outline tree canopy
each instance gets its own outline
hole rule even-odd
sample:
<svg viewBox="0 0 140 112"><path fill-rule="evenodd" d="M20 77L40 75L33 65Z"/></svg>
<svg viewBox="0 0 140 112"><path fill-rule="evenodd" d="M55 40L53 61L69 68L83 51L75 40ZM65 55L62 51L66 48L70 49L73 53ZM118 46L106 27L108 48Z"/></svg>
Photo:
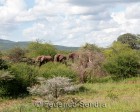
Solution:
<svg viewBox="0 0 140 112"><path fill-rule="evenodd" d="M47 55L54 56L56 54L56 50L54 46L50 44L46 43L36 42L31 42L28 47L28 56L31 57L36 57L40 55Z"/></svg>
<svg viewBox="0 0 140 112"><path fill-rule="evenodd" d="M126 44L131 45L129 46L133 49L140 49L140 37L137 35L136 35L129 33L125 33L127 34L120 35L117 40L118 41L124 44Z"/></svg>

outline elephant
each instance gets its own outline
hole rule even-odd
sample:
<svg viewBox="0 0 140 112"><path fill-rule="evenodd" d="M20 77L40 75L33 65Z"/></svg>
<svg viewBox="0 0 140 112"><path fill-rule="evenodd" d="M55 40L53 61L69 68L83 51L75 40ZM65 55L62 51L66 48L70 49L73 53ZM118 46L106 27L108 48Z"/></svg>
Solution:
<svg viewBox="0 0 140 112"><path fill-rule="evenodd" d="M43 56L38 56L35 60L36 65L38 62L40 66L41 61L41 58L44 56L42 55Z"/></svg>
<svg viewBox="0 0 140 112"><path fill-rule="evenodd" d="M76 59L80 58L79 57L79 54L77 53L71 53L68 55L68 59L71 60L72 60L73 63Z"/></svg>
<svg viewBox="0 0 140 112"><path fill-rule="evenodd" d="M54 62L66 63L64 64L66 64L67 57L61 54L56 54L54 57Z"/></svg>
<svg viewBox="0 0 140 112"><path fill-rule="evenodd" d="M37 64L39 61L39 66L40 66L48 62L52 61L53 63L53 58L51 56L47 56L43 55L42 56L38 56L36 59Z"/></svg>

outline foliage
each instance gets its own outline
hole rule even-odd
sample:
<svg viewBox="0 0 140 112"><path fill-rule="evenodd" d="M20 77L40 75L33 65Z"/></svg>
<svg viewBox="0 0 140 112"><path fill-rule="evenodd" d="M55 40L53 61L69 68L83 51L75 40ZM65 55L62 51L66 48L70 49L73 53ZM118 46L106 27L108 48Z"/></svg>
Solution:
<svg viewBox="0 0 140 112"><path fill-rule="evenodd" d="M69 108L65 109L65 110L60 107L61 108L54 108L51 110L48 111L51 112L139 112L140 109L139 108L140 103L139 99L140 95L139 93L140 83L140 79L139 77L135 77L133 78L125 79L125 80L118 82L97 83L92 84L88 83L85 83L83 86L89 90L84 92L79 92L73 95L68 95L63 97L65 100L67 96L68 100L69 99L72 97L81 99L80 100L80 102L82 102L87 105L83 107ZM2 100L0 111L3 112L47 112L42 105L47 106L46 102L44 102L39 98L35 97L31 96L33 97L20 98L11 100L7 99L6 98L3 102ZM102 105L103 104L107 104L105 105L107 106L103 107L98 106L89 108L86 106L90 103L95 103L97 102ZM31 102L31 98L33 98L32 103ZM66 100L64 103L65 105L67 102ZM72 102L68 102L70 105Z"/></svg>
<svg viewBox="0 0 140 112"><path fill-rule="evenodd" d="M9 73L10 72L0 71L0 96L1 96L9 94L9 89L12 90L12 88L11 88L13 85L12 80L14 80L14 76ZM14 95L14 91L10 91L13 93ZM16 86L15 84L14 86Z"/></svg>
<svg viewBox="0 0 140 112"><path fill-rule="evenodd" d="M36 68L32 67L34 66L29 66L26 64L20 63L15 64L11 65L10 69L9 67L9 72L8 72L1 74L1 78L0 85L3 91L3 94L1 95L12 96L17 97L17 96L22 94L27 93L27 89L25 89L29 86L32 86L36 81L35 79L38 73L37 72Z"/></svg>
<svg viewBox="0 0 140 112"><path fill-rule="evenodd" d="M75 85L72 81L72 80L66 77L55 77L50 79L46 79L42 77L38 77L38 79L37 79L39 84L36 85L31 87L28 87L28 90L31 95L39 96L42 101L45 102L47 101L49 104L54 104L59 102L66 103L76 103L80 100L78 100L74 98L70 98L66 99L64 95L66 94L70 94L75 93L81 90L80 88L82 88L82 85ZM47 111L49 109L54 108L46 105L43 105L43 106L46 110Z"/></svg>
<svg viewBox="0 0 140 112"><path fill-rule="evenodd" d="M139 67L140 65L139 61L139 57L138 53L134 50L133 50L126 45L116 42L115 42L111 48L110 54L107 56L106 61L104 64L104 67L108 73L112 74L119 78L125 78L130 77L137 76Z"/></svg>
<svg viewBox="0 0 140 112"><path fill-rule="evenodd" d="M19 47L14 47L16 48L11 49L8 54L9 59L14 62L20 62L25 55L25 50L24 50Z"/></svg>
<svg viewBox="0 0 140 112"><path fill-rule="evenodd" d="M86 43L85 45L80 48L80 49L84 51L85 50L93 51L96 52L100 52L101 50L102 49L97 46L98 45Z"/></svg>
<svg viewBox="0 0 140 112"><path fill-rule="evenodd" d="M1 51L0 52L0 70L3 70L8 69L8 64L6 63L7 62L2 59L2 57L3 55Z"/></svg>
<svg viewBox="0 0 140 112"><path fill-rule="evenodd" d="M41 77L37 79L39 80L37 81L41 84L31 87L33 88L28 87L28 92L29 90L30 94L35 95L43 96L47 97L47 100L52 101L50 100L56 99L63 95L64 94L75 91L79 91L78 90L80 86L74 85L71 81L71 79L63 77L57 77L50 79L46 80L46 79Z"/></svg>
<svg viewBox="0 0 140 112"><path fill-rule="evenodd" d="M103 52L106 58L108 58L113 56L117 54L121 51L124 52L122 51L127 51L131 50L130 46L127 44L123 44L120 42L114 42L112 46L111 47L104 50Z"/></svg>
<svg viewBox="0 0 140 112"><path fill-rule="evenodd" d="M67 77L73 79L75 79L76 75L76 73L68 67L66 65L59 63L55 63L49 62L49 63L42 65L39 70L39 76L42 76L46 78L51 78L59 76L63 77Z"/></svg>
<svg viewBox="0 0 140 112"><path fill-rule="evenodd" d="M12 75L7 71L8 72L3 71L0 71L0 81L5 80L6 81L14 79L15 77Z"/></svg>
<svg viewBox="0 0 140 112"><path fill-rule="evenodd" d="M49 55L53 57L56 53L56 50L54 46L50 44L46 43L36 42L31 42L28 47L28 54L26 54L30 57L36 57L42 55Z"/></svg>
<svg viewBox="0 0 140 112"><path fill-rule="evenodd" d="M32 86L30 85L34 84L35 80L35 78L38 74L38 69L33 66L30 66L26 64L22 63L17 63L19 64L13 64L10 69L9 69L12 74L17 78L15 79L21 80L21 82L22 82L24 86Z"/></svg>
<svg viewBox="0 0 140 112"><path fill-rule="evenodd" d="M104 60L104 56L102 52L101 53L99 49L97 49L97 50L93 48L95 47L91 45L88 49L82 48L81 49L78 53L79 54L79 58L76 62L72 64L72 69L77 72L78 76L78 80L83 83L89 81L94 80L94 77L101 77L106 75L105 71L102 68L102 64L105 59Z"/></svg>
<svg viewBox="0 0 140 112"><path fill-rule="evenodd" d="M129 33L125 33L127 34L120 35L117 40L118 41L124 44L126 44L131 45L129 46L133 49L139 49L140 45L139 41L140 43L140 38L136 35Z"/></svg>
<svg viewBox="0 0 140 112"><path fill-rule="evenodd" d="M57 54L62 54L67 55L73 51L70 50L64 50L66 51L62 50L57 50Z"/></svg>
<svg viewBox="0 0 140 112"><path fill-rule="evenodd" d="M2 52L0 50L0 60L2 57Z"/></svg>
<svg viewBox="0 0 140 112"><path fill-rule="evenodd" d="M4 61L1 57L0 60L0 70L7 69L8 69L8 63L7 65L6 61Z"/></svg>

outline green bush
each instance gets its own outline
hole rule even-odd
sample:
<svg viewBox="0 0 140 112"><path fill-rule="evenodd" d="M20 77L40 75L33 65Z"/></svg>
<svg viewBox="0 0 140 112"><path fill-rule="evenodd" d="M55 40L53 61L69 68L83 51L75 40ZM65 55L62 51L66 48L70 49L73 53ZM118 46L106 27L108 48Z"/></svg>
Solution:
<svg viewBox="0 0 140 112"><path fill-rule="evenodd" d="M97 52L101 52L102 50L102 48L99 48L97 45L93 44L87 43L79 49L83 50L87 50Z"/></svg>
<svg viewBox="0 0 140 112"><path fill-rule="evenodd" d="M12 77L12 75L11 76L10 73L2 70L0 71L0 97L2 97L4 95L8 94L8 91L7 91L8 87L10 87L11 84L8 83L15 78L14 77ZM11 77L11 78L10 78Z"/></svg>
<svg viewBox="0 0 140 112"><path fill-rule="evenodd" d="M32 85L33 83L34 85L35 78L38 74L38 72L37 68L36 68L33 66L28 65L24 63L17 63L19 64L15 64L11 66L10 71L16 78L17 79L21 80L23 83L23 85L28 86Z"/></svg>
<svg viewBox="0 0 140 112"><path fill-rule="evenodd" d="M7 69L8 69L8 64L7 64L5 60L4 62L4 60L0 58L0 70Z"/></svg>
<svg viewBox="0 0 140 112"><path fill-rule="evenodd" d="M58 76L67 77L73 79L76 77L76 73L70 69L70 68L63 64L59 63L55 63L49 62L51 63L48 63L42 66L41 67L39 70L39 76L42 76L46 78L52 78Z"/></svg>
<svg viewBox="0 0 140 112"><path fill-rule="evenodd" d="M6 61L2 59L3 54L2 53L0 50L0 70L3 70L8 69L8 65Z"/></svg>
<svg viewBox="0 0 140 112"><path fill-rule="evenodd" d="M4 75L4 74L1 73L2 77L2 78L0 82L0 87L3 91L3 94L1 95L13 96L17 96L22 94L27 93L27 87L32 86L36 81L35 79L37 75L38 74L37 69L32 66L27 65L27 64L22 63L19 63L11 65L11 67L9 69L9 74ZM13 77L13 78L9 80L9 77Z"/></svg>
<svg viewBox="0 0 140 112"><path fill-rule="evenodd" d="M56 54L56 50L53 45L46 43L37 42L33 42L29 44L28 49L28 54L26 54L30 57L36 57L42 55L47 55L54 56Z"/></svg>
<svg viewBox="0 0 140 112"><path fill-rule="evenodd" d="M137 76L140 64L139 66L139 58L138 53L134 50L133 50L125 45L118 43L114 43L112 49L113 49L111 53L107 58L105 64L104 62L104 67L108 73L113 74L115 77L120 78L127 78Z"/></svg>

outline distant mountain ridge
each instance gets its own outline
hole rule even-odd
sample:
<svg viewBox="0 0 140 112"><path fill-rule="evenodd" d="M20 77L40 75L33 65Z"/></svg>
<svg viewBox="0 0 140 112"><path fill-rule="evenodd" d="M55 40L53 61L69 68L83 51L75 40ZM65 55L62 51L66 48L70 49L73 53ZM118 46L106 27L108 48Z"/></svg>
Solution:
<svg viewBox="0 0 140 112"><path fill-rule="evenodd" d="M25 48L29 45L30 41L22 41L16 42L8 40L2 39L0 39L0 50L8 50L17 46L22 47L20 48ZM61 50L73 50L71 51L76 50L80 47L70 47L58 45L54 45L56 49Z"/></svg>

